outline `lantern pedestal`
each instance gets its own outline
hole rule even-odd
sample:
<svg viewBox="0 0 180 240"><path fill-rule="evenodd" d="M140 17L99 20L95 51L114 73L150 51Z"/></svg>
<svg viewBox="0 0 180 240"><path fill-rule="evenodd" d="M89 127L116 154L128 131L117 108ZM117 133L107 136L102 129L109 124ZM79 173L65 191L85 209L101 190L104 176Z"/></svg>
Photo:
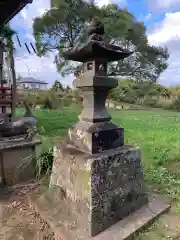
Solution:
<svg viewBox="0 0 180 240"><path fill-rule="evenodd" d="M84 153L72 147L65 142L54 149L54 161L49 190L38 199L31 198L31 205L39 212L41 217L50 225L57 239L64 240L86 240L90 239L94 240L125 239L130 236L140 228L150 222L161 213L169 209L169 205L161 203L159 200L152 198L148 203L148 198L143 181L143 175L141 165L140 153L139 149L131 146L125 146L104 152L100 154L90 154Z"/></svg>
<svg viewBox="0 0 180 240"><path fill-rule="evenodd" d="M111 150L124 145L124 129L118 126L113 123L92 123L83 121L79 121L81 122L75 123L71 129L69 129L69 134L70 144L76 147L82 151L85 152L92 154L100 153L106 150Z"/></svg>
<svg viewBox="0 0 180 240"><path fill-rule="evenodd" d="M121 127L116 125L110 121L111 117L108 112L105 105L106 99L108 95L109 90L117 86L118 83L116 79L100 76L90 77L90 76L84 79L81 77L75 81L75 86L81 89L82 94L83 98L83 109L81 114L79 117L80 121L74 125L69 131L69 137L71 144L84 152L90 153L92 154L99 153L105 150L109 150L117 148L124 145L124 129Z"/></svg>

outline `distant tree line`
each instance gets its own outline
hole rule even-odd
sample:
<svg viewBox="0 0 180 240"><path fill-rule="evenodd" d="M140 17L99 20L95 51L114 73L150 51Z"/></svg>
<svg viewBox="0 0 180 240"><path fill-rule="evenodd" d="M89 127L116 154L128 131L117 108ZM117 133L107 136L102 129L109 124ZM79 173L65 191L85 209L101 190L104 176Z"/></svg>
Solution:
<svg viewBox="0 0 180 240"><path fill-rule="evenodd" d="M135 81L127 79L121 79L123 80L119 80L118 88L112 89L109 95L109 98L121 102L126 102L134 104L135 103L142 103L147 100L151 101L155 101L160 97L164 97L162 98L168 99L171 97L171 93L169 89L159 84L151 82L138 81Z"/></svg>
<svg viewBox="0 0 180 240"><path fill-rule="evenodd" d="M165 87L159 84L151 82L145 82L135 81L128 79L120 79L117 87L113 89L109 92L108 100L123 105L123 103L126 103L151 107L155 107L167 109L172 109L180 111L180 87L179 85L171 87ZM60 108L64 106L69 106L75 103L82 107L82 100L81 91L73 87L65 86L58 80L55 80L52 86L49 90L41 92L28 92L30 93L25 92L18 95L17 100L17 106L21 106L22 100L26 100L30 106L35 107L54 109Z"/></svg>
<svg viewBox="0 0 180 240"><path fill-rule="evenodd" d="M161 85L157 83L145 81L136 81L128 79L120 79L119 82L118 86L116 88L111 90L109 94L109 99L119 102L126 102L124 103L143 105L151 107L160 107L166 109L174 109L180 111L180 87L179 85L171 87L166 87Z"/></svg>

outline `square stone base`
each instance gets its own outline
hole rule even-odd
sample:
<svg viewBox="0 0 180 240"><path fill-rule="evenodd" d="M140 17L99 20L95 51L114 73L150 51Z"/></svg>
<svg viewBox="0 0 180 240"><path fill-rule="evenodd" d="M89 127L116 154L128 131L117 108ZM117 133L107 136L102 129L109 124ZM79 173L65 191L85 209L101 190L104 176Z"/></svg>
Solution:
<svg viewBox="0 0 180 240"><path fill-rule="evenodd" d="M146 227L161 214L165 213L170 207L170 205L162 202L158 197L149 196L149 202L136 211L98 235L94 237L89 236L88 227L86 224L87 222L87 218L88 208L85 203L75 202L65 199L62 191L60 187L50 187L48 191L40 197L36 199L31 196L30 200L31 204L40 215L44 221L46 221L50 226L55 235L56 240L117 240L122 240L127 239L132 236L140 230L145 227Z"/></svg>
<svg viewBox="0 0 180 240"><path fill-rule="evenodd" d="M71 210L78 208L78 212L82 211L83 219L79 221L80 226L77 228L85 228L89 236L93 237L115 224L140 208L144 205L148 203L148 200L143 180L143 173L141 165L141 156L139 148L128 145L96 154L85 153L70 145L61 143L60 145L54 148L54 157L53 166L50 183L50 186L59 186L63 190L65 198ZM79 214L76 218L79 218Z"/></svg>
<svg viewBox="0 0 180 240"><path fill-rule="evenodd" d="M20 141L11 141L2 143L0 147L0 185L2 186L7 185L9 186L23 182L33 179L35 177L36 155L36 146L40 144L42 142L38 140L27 141L23 140Z"/></svg>
<svg viewBox="0 0 180 240"><path fill-rule="evenodd" d="M123 239L122 229L117 230L113 235L108 233L110 228L115 226L120 221L125 221L125 219L130 219L135 213L134 222L138 225L134 228L137 229L144 225L169 207L163 204L158 210L156 207L158 201L148 202L148 198L143 179L143 173L141 163L141 156L139 148L127 145L114 149L101 152L97 154L92 154L83 152L64 142L54 148L54 158L49 190L34 201L34 206L36 210L44 220L48 222L58 239L65 240L86 240L90 239L95 240L104 239ZM135 218L144 219L140 222ZM126 235L131 235L135 230L132 229L131 233ZM143 218L142 213L148 215Z"/></svg>

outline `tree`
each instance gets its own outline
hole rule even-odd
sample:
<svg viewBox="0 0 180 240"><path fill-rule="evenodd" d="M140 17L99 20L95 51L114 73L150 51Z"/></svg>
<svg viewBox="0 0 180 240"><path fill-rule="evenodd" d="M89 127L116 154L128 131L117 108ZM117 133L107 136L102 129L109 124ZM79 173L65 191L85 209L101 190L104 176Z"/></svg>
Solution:
<svg viewBox="0 0 180 240"><path fill-rule="evenodd" d="M155 82L160 75L167 67L167 61L169 56L167 48L165 48L150 46L146 35L146 29L143 23L137 21L134 16L125 9L121 9L117 4L110 4L101 8L97 6L92 2L88 4L87 2L80 0L54 0L53 3L55 7L48 11L40 18L36 18L33 26L34 30L34 34L36 41L36 45L39 55L45 55L50 51L54 52L56 56L55 59L58 71L63 75L74 72L77 66L75 63L65 61L62 55L62 52L76 46L81 45L87 37L86 30L86 24L92 16L96 16L98 18L104 23L106 35L105 36L105 41L113 43L123 47L124 48L134 52L131 56L123 61L120 61L109 64L109 74L114 75L120 75L132 77L139 81L151 81Z"/></svg>
<svg viewBox="0 0 180 240"><path fill-rule="evenodd" d="M177 86L172 86L167 89L172 93L170 94L174 97L180 96L180 85L175 85Z"/></svg>
<svg viewBox="0 0 180 240"><path fill-rule="evenodd" d="M117 87L111 90L109 94L109 98L120 102L123 101L121 102L135 103L137 97L135 93L135 89L134 87L135 83L131 80L127 79L123 79L119 80L119 83Z"/></svg>
<svg viewBox="0 0 180 240"><path fill-rule="evenodd" d="M160 96L166 99L171 99L169 98L173 95L172 94L169 88L163 86L159 84L153 84L155 90L158 92L159 96Z"/></svg>

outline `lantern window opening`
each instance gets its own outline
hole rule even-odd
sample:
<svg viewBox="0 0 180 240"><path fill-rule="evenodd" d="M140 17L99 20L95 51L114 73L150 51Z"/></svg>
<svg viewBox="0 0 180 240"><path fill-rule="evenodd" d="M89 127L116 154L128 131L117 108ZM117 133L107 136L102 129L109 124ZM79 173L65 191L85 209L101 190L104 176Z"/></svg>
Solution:
<svg viewBox="0 0 180 240"><path fill-rule="evenodd" d="M92 71L93 67L93 63L92 62L88 62L87 65L87 71Z"/></svg>

